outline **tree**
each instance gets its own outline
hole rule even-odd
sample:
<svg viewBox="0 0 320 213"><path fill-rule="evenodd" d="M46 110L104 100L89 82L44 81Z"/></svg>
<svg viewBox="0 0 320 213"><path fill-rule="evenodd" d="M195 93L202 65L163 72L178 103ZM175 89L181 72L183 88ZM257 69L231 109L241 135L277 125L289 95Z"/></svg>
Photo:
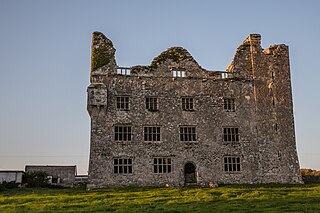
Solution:
<svg viewBox="0 0 320 213"><path fill-rule="evenodd" d="M48 182L49 178L47 173L42 171L34 171L32 172L27 172L23 177L23 183L25 183L28 185L26 186L32 188L35 187L47 187L49 185Z"/></svg>

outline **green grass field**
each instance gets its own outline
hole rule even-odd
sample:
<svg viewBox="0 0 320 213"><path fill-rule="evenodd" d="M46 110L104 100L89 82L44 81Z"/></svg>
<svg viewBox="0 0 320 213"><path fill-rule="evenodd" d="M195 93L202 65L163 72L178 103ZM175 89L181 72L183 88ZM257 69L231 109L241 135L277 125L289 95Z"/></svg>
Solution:
<svg viewBox="0 0 320 213"><path fill-rule="evenodd" d="M13 189L0 192L0 212L320 212L320 184L310 184L306 185L231 185L221 186L217 188L192 188L188 187L180 188L152 188L148 187L140 188L116 188L102 189L87 191L84 189L32 189L28 188L18 189Z"/></svg>

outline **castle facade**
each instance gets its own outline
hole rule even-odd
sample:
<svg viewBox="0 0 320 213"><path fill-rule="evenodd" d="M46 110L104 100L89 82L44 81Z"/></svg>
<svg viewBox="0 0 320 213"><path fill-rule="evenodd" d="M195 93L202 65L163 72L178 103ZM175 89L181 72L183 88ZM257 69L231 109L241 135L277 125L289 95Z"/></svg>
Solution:
<svg viewBox="0 0 320 213"><path fill-rule="evenodd" d="M283 44L271 46L263 51L261 44L261 35L252 34L238 47L231 63L225 71L210 71L203 68L197 63L186 49L179 47L173 47L163 52L153 60L149 66L118 67L115 58L115 49L111 41L99 32L94 32L92 43L92 59L87 108L91 119L91 135L88 188L115 186L142 186L151 185L158 186L165 185L182 186L188 184L197 184L203 186L209 186L214 183L302 183L296 147L288 46Z"/></svg>

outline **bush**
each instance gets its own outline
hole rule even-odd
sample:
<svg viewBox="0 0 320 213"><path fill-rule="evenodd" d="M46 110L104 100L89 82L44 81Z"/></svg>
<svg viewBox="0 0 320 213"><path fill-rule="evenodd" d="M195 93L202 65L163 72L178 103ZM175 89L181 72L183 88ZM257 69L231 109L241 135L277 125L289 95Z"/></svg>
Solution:
<svg viewBox="0 0 320 213"><path fill-rule="evenodd" d="M320 171L309 169L301 169L302 178L305 183L320 183Z"/></svg>
<svg viewBox="0 0 320 213"><path fill-rule="evenodd" d="M33 172L28 172L24 174L23 179L23 183L25 183L27 187L33 188L36 187L48 187L48 174L46 172L40 171L35 171Z"/></svg>
<svg viewBox="0 0 320 213"><path fill-rule="evenodd" d="M0 191L3 191L7 189L11 189L18 188L20 184L15 182L16 181L12 181L8 182L4 181L0 184Z"/></svg>

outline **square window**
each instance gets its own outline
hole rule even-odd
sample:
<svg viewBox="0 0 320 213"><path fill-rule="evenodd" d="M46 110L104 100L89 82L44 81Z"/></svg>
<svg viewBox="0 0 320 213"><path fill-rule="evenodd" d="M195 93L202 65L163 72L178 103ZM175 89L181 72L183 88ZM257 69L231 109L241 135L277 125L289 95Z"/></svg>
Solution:
<svg viewBox="0 0 320 213"><path fill-rule="evenodd" d="M239 142L239 129L235 127L225 127L227 128L223 128L223 138L224 142Z"/></svg>
<svg viewBox="0 0 320 213"><path fill-rule="evenodd" d="M160 127L158 126L153 126L149 127L144 127L144 141L160 141Z"/></svg>
<svg viewBox="0 0 320 213"><path fill-rule="evenodd" d="M146 109L150 111L158 111L158 101L157 97L146 97Z"/></svg>
<svg viewBox="0 0 320 213"><path fill-rule="evenodd" d="M132 130L131 126L123 125L118 125L114 127L114 135L115 141L131 141Z"/></svg>
<svg viewBox="0 0 320 213"><path fill-rule="evenodd" d="M180 141L196 141L196 127L184 126L186 127L180 127Z"/></svg>
<svg viewBox="0 0 320 213"><path fill-rule="evenodd" d="M113 164L114 169L114 173L117 174L131 174L132 172L132 159L130 158L114 158L114 166Z"/></svg>
<svg viewBox="0 0 320 213"><path fill-rule="evenodd" d="M168 158L156 157L158 158L154 158L154 162L153 167L154 173L170 173L172 172L171 159L172 158Z"/></svg>
<svg viewBox="0 0 320 213"><path fill-rule="evenodd" d="M224 171L227 172L236 172L240 171L240 158L238 157L224 157Z"/></svg>
<svg viewBox="0 0 320 213"><path fill-rule="evenodd" d="M129 110L129 97L127 96L117 96L116 99L116 107L118 110L122 110L126 111Z"/></svg>
<svg viewBox="0 0 320 213"><path fill-rule="evenodd" d="M185 111L193 111L194 109L194 102L193 98L189 97L183 97L182 100L182 109Z"/></svg>

